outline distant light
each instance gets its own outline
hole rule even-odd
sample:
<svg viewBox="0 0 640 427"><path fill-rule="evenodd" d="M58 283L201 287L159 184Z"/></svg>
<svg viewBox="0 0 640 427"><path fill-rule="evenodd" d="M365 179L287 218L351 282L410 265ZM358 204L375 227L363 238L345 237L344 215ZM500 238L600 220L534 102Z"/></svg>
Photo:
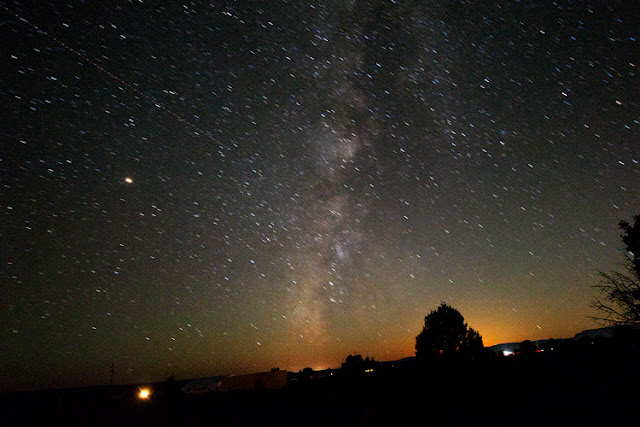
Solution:
<svg viewBox="0 0 640 427"><path fill-rule="evenodd" d="M513 352L508 350L504 350L503 352L503 356L510 356L514 354Z"/></svg>
<svg viewBox="0 0 640 427"><path fill-rule="evenodd" d="M130 177L125 177L124 181L126 182L124 183L131 184L133 183L133 179Z"/></svg>
<svg viewBox="0 0 640 427"><path fill-rule="evenodd" d="M370 368L368 369L364 369L366 370L363 372L368 373L374 372L374 369Z"/></svg>
<svg viewBox="0 0 640 427"><path fill-rule="evenodd" d="M151 392L149 388L144 388L140 389L138 394L138 398L142 400L147 400L150 398L151 394Z"/></svg>

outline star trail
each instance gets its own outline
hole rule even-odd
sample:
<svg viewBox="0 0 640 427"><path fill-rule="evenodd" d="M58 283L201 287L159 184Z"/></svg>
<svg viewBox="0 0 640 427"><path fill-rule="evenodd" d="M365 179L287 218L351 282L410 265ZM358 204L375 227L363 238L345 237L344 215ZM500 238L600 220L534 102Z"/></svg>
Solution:
<svg viewBox="0 0 640 427"><path fill-rule="evenodd" d="M640 212L639 10L635 2L543 2L381 1L156 3L152 2L10 2L0 7L2 44L2 151L0 306L0 383L8 390L108 383L111 363L118 383L261 371L277 366L289 370L335 366L355 351L382 360L411 356L426 314L444 301L458 309L488 344L568 336L599 325L589 318L599 271L615 268L622 258L618 222Z"/></svg>

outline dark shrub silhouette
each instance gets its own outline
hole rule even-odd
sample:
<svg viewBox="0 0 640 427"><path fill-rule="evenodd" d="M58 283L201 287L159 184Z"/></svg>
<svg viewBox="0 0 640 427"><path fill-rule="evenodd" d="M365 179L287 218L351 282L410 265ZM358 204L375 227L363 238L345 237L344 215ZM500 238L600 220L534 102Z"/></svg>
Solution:
<svg viewBox="0 0 640 427"><path fill-rule="evenodd" d="M520 343L518 353L523 356L528 357L529 357L535 353L536 348L533 342L529 340L525 340Z"/></svg>

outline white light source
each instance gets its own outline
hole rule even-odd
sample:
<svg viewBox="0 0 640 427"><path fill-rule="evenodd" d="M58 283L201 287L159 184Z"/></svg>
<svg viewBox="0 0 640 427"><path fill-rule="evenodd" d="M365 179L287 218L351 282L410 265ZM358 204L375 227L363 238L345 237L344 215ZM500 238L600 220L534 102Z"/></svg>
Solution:
<svg viewBox="0 0 640 427"><path fill-rule="evenodd" d="M147 400L150 398L151 394L151 392L149 388L144 388L140 389L138 394L138 398L142 400Z"/></svg>

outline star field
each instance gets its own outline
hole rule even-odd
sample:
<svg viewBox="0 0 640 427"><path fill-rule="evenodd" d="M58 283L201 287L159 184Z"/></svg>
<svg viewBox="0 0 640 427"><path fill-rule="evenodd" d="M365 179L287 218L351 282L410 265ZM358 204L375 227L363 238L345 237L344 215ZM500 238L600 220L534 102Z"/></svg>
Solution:
<svg viewBox="0 0 640 427"><path fill-rule="evenodd" d="M13 389L108 383L112 361L118 383L260 371L276 366L289 370L335 366L353 351L382 360L410 356L425 315L443 300L457 308L488 344L573 335L596 325L589 317L599 270L613 269L622 258L618 222L640 212L640 45L640 13L635 2L453 2L376 1L175 3L135 2L38 4L14 1L1 3L2 191L1 199L0 382Z"/></svg>

